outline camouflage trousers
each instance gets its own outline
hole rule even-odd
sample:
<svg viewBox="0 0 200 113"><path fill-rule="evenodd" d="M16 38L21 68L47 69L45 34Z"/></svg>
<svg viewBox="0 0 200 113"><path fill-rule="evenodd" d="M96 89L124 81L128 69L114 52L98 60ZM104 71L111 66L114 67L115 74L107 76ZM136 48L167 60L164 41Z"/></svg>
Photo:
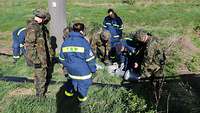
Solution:
<svg viewBox="0 0 200 113"><path fill-rule="evenodd" d="M152 65L145 65L147 66L142 65L141 67L142 73L141 74L141 78L145 78L148 77L146 78L151 77L161 77L163 73L163 67L159 65L155 64L150 64Z"/></svg>
<svg viewBox="0 0 200 113"><path fill-rule="evenodd" d="M152 89L154 96L154 100L156 103L157 105L161 96L161 93L164 79L164 75L163 70L164 66L158 66L155 68L150 67L152 68L145 68L144 73L143 72L142 77L147 76L145 77L150 77L150 80L152 85Z"/></svg>
<svg viewBox="0 0 200 113"><path fill-rule="evenodd" d="M34 68L34 83L36 91L36 96L45 96L46 91L47 93L48 86L52 77L53 69L53 68L51 65L50 67L44 68Z"/></svg>
<svg viewBox="0 0 200 113"><path fill-rule="evenodd" d="M109 55L110 47L108 43L110 42L103 42L100 40L96 41L98 42L96 46L96 55L100 60L102 62L105 64L109 64L110 63L109 59Z"/></svg>
<svg viewBox="0 0 200 113"><path fill-rule="evenodd" d="M109 60L108 59L108 54L109 50L108 47L102 46L97 46L97 53L98 59L99 57L102 62Z"/></svg>

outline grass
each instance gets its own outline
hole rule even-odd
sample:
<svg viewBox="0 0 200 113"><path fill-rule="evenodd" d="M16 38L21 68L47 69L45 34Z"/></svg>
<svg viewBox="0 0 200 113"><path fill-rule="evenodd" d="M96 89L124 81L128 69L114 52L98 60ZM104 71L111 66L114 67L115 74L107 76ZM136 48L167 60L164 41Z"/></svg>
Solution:
<svg viewBox="0 0 200 113"><path fill-rule="evenodd" d="M200 71L199 68L200 57L198 53L197 55L193 55L190 61L188 63L187 61L187 66L189 70L193 72L197 72L198 73Z"/></svg>
<svg viewBox="0 0 200 113"><path fill-rule="evenodd" d="M34 97L34 92L34 87L33 83L18 83L12 82L0 81L0 86L4 86L0 88L1 93L0 94L0 105L2 109L0 109L3 113L25 113L30 112L39 113L43 112L48 113L52 113L56 112L63 113L67 112L67 108L72 109L67 107L69 101L60 101L65 99L64 93L62 90L62 82L66 81L65 77L61 75L60 69L60 65L55 65L55 72L53 75L53 81L56 81L56 83L49 86L49 90L48 95L46 99L41 98L41 99ZM98 72L98 75L95 81L100 84L93 85L90 89L89 94L89 98L87 102L87 106L81 109L84 113L88 113L92 112L97 113L101 112L110 113L110 112L117 113L123 113L130 110L133 103L136 104L132 110L136 109L137 110L149 111L147 107L141 108L141 106L148 106L143 97L137 97L137 95L133 94L128 90L119 84L121 80L120 78L108 75L108 73L104 70ZM23 58L15 65L11 63L12 59L7 57L1 57L2 64L0 62L1 70L1 76L6 77L14 77L18 78L20 77L24 77L32 79L32 74L29 67L27 68ZM22 89L20 88L31 89L33 90L31 94L26 95L22 95L18 94L12 95L12 92L17 90L15 89ZM8 59L6 66L2 59ZM127 103L131 104L128 106L125 104ZM131 98L131 102L129 99L127 98ZM126 101L123 97L125 97ZM5 71L10 70L12 71ZM18 93L20 92L15 92Z"/></svg>
<svg viewBox="0 0 200 113"><path fill-rule="evenodd" d="M122 17L125 26L124 31L127 33L134 31L139 28L144 28L148 30L158 37L166 40L171 38L169 37L177 37L186 36L191 39L195 46L199 48L200 40L193 33L192 28L200 24L199 0L153 0L153 2L144 0L136 1L132 5L124 4L119 0L68 0L67 7L67 22L69 23L79 21L84 22L88 28L94 23L101 24L108 8L113 8L117 11L118 15ZM100 70L95 77L95 81L102 84L96 84L91 87L89 93L89 98L86 106L80 109L86 113L101 113L99 112L108 113L152 113L156 112L156 109L150 98L152 93L149 89L149 84L134 84L130 91L130 88L120 86L121 78L109 75L106 70ZM34 83L20 83L0 81L0 112L5 113L43 113L41 112L50 113L66 113L67 107L70 109L69 103L63 95L62 82L67 80L62 74L62 70L60 65L55 65L55 71L52 80L57 82L50 85L48 95L46 99L39 99L34 97ZM0 4L0 10L1 14L0 19L0 41L10 41L11 32L16 28L26 25L26 20L32 16L32 10L41 7L47 8L47 0L37 0L33 1L27 0L3 0ZM0 56L0 77L24 77L32 79L32 72L31 68L27 67L23 58L22 57L16 65L12 64L12 58L3 56ZM171 102L175 103L173 105L183 103L182 108L186 108L186 112L193 108L190 104L193 103L198 102L195 96L193 97L183 90L179 91L182 87L178 85L179 82L168 85L168 87L173 87L170 91L174 93ZM173 53L167 63L165 70L166 76L172 76L176 74L180 64L185 63L181 55L182 54L178 46L173 49ZM186 63L188 68L192 71L198 71L199 63L199 54L194 54L191 59L191 60ZM11 95L11 93L19 88L24 88L33 90L31 94L19 95L21 94ZM176 99L183 99L180 103L176 103ZM179 109L175 107L171 106L171 109ZM192 101L189 102L185 101L191 99ZM188 98L184 97L187 93ZM164 110L165 104L163 108ZM75 109L79 110L79 108Z"/></svg>

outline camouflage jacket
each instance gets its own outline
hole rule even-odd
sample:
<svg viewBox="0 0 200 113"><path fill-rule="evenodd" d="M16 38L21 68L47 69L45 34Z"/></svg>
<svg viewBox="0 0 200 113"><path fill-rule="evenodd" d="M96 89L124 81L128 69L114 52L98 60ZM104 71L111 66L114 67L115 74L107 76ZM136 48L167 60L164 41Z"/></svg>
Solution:
<svg viewBox="0 0 200 113"><path fill-rule="evenodd" d="M146 44L146 49L144 51L144 57L143 66L142 66L144 70L144 68L148 68L152 70L156 70L160 69L163 64L164 64L165 58L163 50L160 47L160 43L156 37L151 37Z"/></svg>
<svg viewBox="0 0 200 113"><path fill-rule="evenodd" d="M51 58L54 53L52 53L51 45L50 44L49 32L46 27L46 26L39 24L35 21L33 20L28 23L27 28L25 41L26 53L26 59L33 64L41 64L42 67L47 67L51 62Z"/></svg>
<svg viewBox="0 0 200 113"><path fill-rule="evenodd" d="M103 31L100 35L100 36L96 41L97 56L99 56L99 57L104 59L104 61L107 56L108 58L108 53L110 50L110 39L109 41L110 37L110 33L105 31Z"/></svg>

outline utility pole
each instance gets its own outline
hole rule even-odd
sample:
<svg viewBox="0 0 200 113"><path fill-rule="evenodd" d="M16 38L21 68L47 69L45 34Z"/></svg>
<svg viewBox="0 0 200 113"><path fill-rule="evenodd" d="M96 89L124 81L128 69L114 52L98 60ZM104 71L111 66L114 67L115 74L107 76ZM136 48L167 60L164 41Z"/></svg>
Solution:
<svg viewBox="0 0 200 113"><path fill-rule="evenodd" d="M60 48L63 41L62 37L63 35L63 30L66 26L66 10L65 12L66 6L66 0L48 0L48 6L49 12L51 15L50 28L50 32L51 36L55 37L56 39L57 47L56 52L57 50L57 54L60 50Z"/></svg>

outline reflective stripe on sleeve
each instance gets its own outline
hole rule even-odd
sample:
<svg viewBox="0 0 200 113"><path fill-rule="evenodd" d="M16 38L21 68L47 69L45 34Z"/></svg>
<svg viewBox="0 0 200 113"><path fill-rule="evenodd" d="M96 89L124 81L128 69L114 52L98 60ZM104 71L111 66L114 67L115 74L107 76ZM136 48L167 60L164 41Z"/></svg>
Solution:
<svg viewBox="0 0 200 113"><path fill-rule="evenodd" d="M114 25L113 26L118 27L120 26L116 24L112 24Z"/></svg>
<svg viewBox="0 0 200 113"><path fill-rule="evenodd" d="M116 58L113 56L109 57L112 58Z"/></svg>
<svg viewBox="0 0 200 113"><path fill-rule="evenodd" d="M63 61L64 59L65 61L65 59L59 56L59 59Z"/></svg>
<svg viewBox="0 0 200 113"><path fill-rule="evenodd" d="M123 30L123 23L119 29L122 30Z"/></svg>
<svg viewBox="0 0 200 113"><path fill-rule="evenodd" d="M111 23L104 23L107 25L111 25Z"/></svg>
<svg viewBox="0 0 200 113"><path fill-rule="evenodd" d="M108 27L104 25L103 27L105 28Z"/></svg>
<svg viewBox="0 0 200 113"><path fill-rule="evenodd" d="M23 28L19 30L17 34L17 36L19 36L21 32L25 30L27 28Z"/></svg>
<svg viewBox="0 0 200 113"><path fill-rule="evenodd" d="M88 62L94 59L96 57L94 56L91 57L87 59L86 58L86 62Z"/></svg>
<svg viewBox="0 0 200 113"><path fill-rule="evenodd" d="M132 41L134 39L128 38L124 38L124 40L128 40Z"/></svg>
<svg viewBox="0 0 200 113"><path fill-rule="evenodd" d="M63 47L62 50L64 52L75 52L84 53L84 48L82 47L73 46L69 46L67 47Z"/></svg>
<svg viewBox="0 0 200 113"><path fill-rule="evenodd" d="M92 74L87 75L83 76L77 76L69 74L68 74L70 78L78 80L83 80L90 79L92 75Z"/></svg>
<svg viewBox="0 0 200 113"><path fill-rule="evenodd" d="M112 37L116 38L119 38L121 36L118 35L116 35Z"/></svg>
<svg viewBox="0 0 200 113"><path fill-rule="evenodd" d="M24 47L24 44L20 44L20 47Z"/></svg>

